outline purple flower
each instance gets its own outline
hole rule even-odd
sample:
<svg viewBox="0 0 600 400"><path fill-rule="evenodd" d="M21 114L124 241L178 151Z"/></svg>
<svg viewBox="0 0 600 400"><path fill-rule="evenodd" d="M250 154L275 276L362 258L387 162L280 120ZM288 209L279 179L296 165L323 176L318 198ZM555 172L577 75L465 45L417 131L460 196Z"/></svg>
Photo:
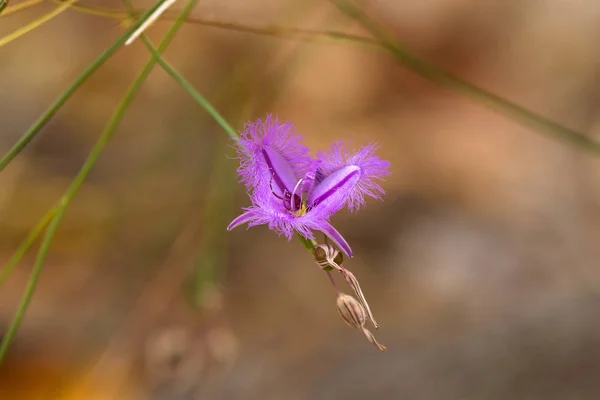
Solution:
<svg viewBox="0 0 600 400"><path fill-rule="evenodd" d="M344 146L337 141L327 153L319 153L315 160L308 156L309 149L299 143L301 138L295 134L295 128L288 122L282 123L269 115L266 120L247 124L237 144L238 155L241 161L238 172L249 193L252 205L244 209L244 213L230 223L228 231L247 222L249 227L268 223L269 228L290 238L294 232L313 240L313 231L321 231L331 239L343 252L352 257L351 248L343 237L329 222L330 216L347 205L353 211L364 203L364 195L380 198L384 191L374 180L388 174L389 163L373 155L377 147L373 144L364 147L353 154L348 153Z"/></svg>

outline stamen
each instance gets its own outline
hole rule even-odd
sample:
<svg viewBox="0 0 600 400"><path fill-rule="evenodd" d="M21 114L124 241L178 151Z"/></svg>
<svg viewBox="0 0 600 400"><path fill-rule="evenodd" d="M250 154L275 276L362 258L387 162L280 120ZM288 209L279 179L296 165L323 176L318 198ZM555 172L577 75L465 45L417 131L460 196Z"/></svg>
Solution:
<svg viewBox="0 0 600 400"><path fill-rule="evenodd" d="M295 200L296 192L303 180L304 179L300 179L296 184L293 190L291 198L291 207L293 212L297 211L296 209Z"/></svg>
<svg viewBox="0 0 600 400"><path fill-rule="evenodd" d="M270 182L270 188L273 195L277 198L281 200L285 200L284 198L280 196L274 191L272 183L273 183L274 174L272 174Z"/></svg>

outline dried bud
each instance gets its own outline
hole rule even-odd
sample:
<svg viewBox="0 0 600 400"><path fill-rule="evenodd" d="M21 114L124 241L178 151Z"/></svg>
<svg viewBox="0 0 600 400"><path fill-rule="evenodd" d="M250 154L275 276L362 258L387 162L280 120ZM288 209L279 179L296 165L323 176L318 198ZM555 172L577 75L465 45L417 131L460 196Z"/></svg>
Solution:
<svg viewBox="0 0 600 400"><path fill-rule="evenodd" d="M362 331L369 341L382 351L386 351L387 350L386 346L379 344L373 334L364 326L367 318L367 314L363 306L354 297L340 292L337 299L337 308L345 322L349 325Z"/></svg>
<svg viewBox="0 0 600 400"><path fill-rule="evenodd" d="M353 290L356 296L364 308L370 321L371 321L376 329L379 328L379 324L375 320L357 279L352 273L342 266L343 258L342 253L333 246L329 244L314 245L314 250L315 262L324 270L329 274L331 270L335 269L341 273L347 283ZM337 288L330 274L333 285Z"/></svg>
<svg viewBox="0 0 600 400"><path fill-rule="evenodd" d="M333 246L328 244L322 244L314 247L315 262L324 270L329 270L333 269L340 270L342 269L341 265L343 262L343 257L342 253Z"/></svg>
<svg viewBox="0 0 600 400"><path fill-rule="evenodd" d="M362 305L353 297L349 295L343 293L339 293L337 300L337 308L345 322L350 326L359 329L363 327L366 321L367 316L365 311Z"/></svg>

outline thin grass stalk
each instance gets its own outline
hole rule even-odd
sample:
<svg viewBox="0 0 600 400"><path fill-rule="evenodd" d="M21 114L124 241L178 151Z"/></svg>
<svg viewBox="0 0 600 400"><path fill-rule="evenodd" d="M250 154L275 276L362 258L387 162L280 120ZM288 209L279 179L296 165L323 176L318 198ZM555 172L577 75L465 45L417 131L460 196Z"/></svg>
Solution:
<svg viewBox="0 0 600 400"><path fill-rule="evenodd" d="M34 123L19 139L15 145L0 159L0 172L29 144L46 124L84 82L105 62L122 46L127 39L165 0L159 0L153 7L146 11L140 19L134 24L118 39L81 73L74 81Z"/></svg>
<svg viewBox="0 0 600 400"><path fill-rule="evenodd" d="M19 328L35 291L50 245L54 236L70 202L81 186L111 138L130 104L153 68L156 60L152 58L147 63L138 76L130 86L116 108L111 118L96 143L93 147L82 167L62 198L43 238L31 275L16 313L9 327L0 344L0 365L3 360L8 348ZM182 18L177 20L173 26L164 37L156 51L158 55L165 50L183 23L183 19L193 8L198 0L190 0L181 14Z"/></svg>

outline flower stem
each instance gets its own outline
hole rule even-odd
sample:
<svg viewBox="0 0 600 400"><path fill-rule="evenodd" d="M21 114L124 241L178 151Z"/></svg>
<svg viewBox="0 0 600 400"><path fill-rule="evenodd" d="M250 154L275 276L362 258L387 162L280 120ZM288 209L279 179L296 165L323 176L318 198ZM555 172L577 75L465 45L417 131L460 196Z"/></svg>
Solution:
<svg viewBox="0 0 600 400"><path fill-rule="evenodd" d="M161 56L146 37L142 35L140 38L144 43L150 52L155 57L158 64L177 82L207 111L232 139L238 139L239 135L235 130L207 99L202 95L178 72Z"/></svg>
<svg viewBox="0 0 600 400"><path fill-rule="evenodd" d="M55 215L57 208L56 206L49 210L42 218L21 244L5 265L4 265L0 274L0 288L2 287L21 259L37 238Z"/></svg>

